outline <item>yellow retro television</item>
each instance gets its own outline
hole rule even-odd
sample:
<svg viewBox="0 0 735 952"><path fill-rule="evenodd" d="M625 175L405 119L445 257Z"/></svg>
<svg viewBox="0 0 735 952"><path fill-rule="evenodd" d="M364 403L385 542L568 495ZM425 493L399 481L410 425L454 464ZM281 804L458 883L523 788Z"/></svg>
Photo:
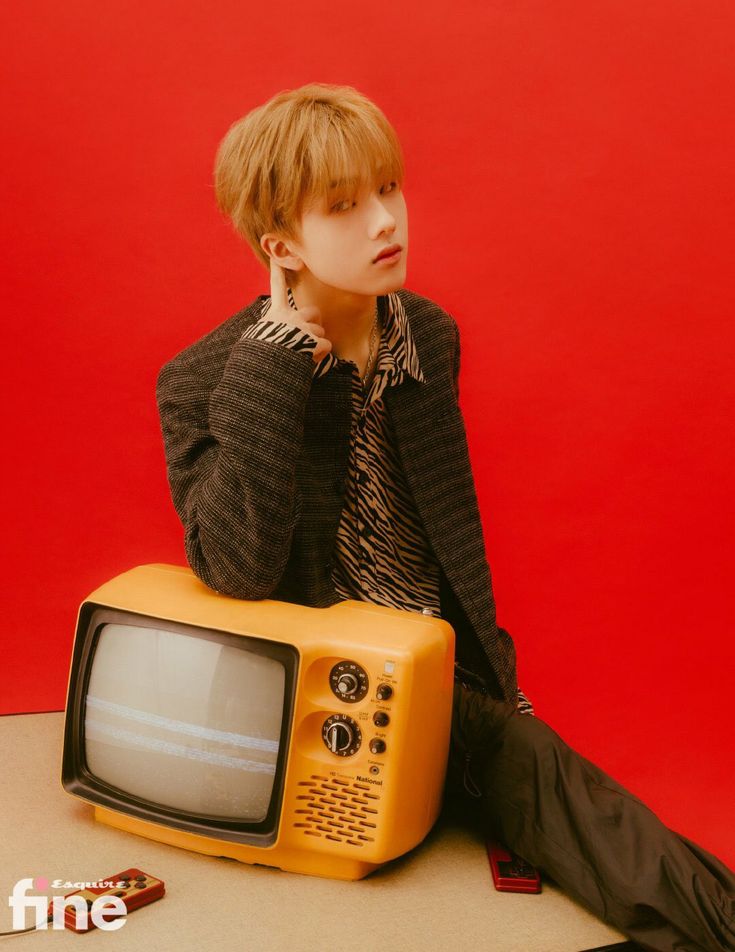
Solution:
<svg viewBox="0 0 735 952"><path fill-rule="evenodd" d="M80 605L68 685L61 781L66 791L93 804L96 818L115 827L183 848L312 875L352 880L361 878L422 842L440 813L449 747L453 685L454 632L447 620L350 599L324 609L273 600L243 601L211 591L186 567L156 564L135 567L100 586Z"/></svg>

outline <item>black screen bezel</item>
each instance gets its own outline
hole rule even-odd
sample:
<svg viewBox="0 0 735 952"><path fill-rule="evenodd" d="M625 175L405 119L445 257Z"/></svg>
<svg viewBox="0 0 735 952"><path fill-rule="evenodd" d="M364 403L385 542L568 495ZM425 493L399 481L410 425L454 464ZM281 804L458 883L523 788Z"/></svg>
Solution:
<svg viewBox="0 0 735 952"><path fill-rule="evenodd" d="M162 617L113 608L86 601L80 609L71 668L66 714L62 766L62 786L69 792L93 803L134 817L195 834L263 847L271 845L277 838L283 800L287 753L290 748L299 654L295 646L249 635L241 635L213 628L175 621ZM85 699L101 629L107 624L133 625L139 627L160 628L244 649L281 662L285 671L284 694L279 749L271 799L265 819L256 822L236 820L203 814L185 813L135 796L97 778L88 768L84 754Z"/></svg>

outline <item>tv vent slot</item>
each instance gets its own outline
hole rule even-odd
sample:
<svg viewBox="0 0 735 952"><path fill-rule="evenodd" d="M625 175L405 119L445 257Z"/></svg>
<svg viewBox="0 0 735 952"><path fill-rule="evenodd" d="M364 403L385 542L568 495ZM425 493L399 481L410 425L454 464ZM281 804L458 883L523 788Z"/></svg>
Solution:
<svg viewBox="0 0 735 952"><path fill-rule="evenodd" d="M297 795L298 806L295 811L299 818L293 825L306 835L317 836L358 847L375 840L376 822L379 811L380 795L363 783L340 780L314 775L308 780L298 782L303 791Z"/></svg>

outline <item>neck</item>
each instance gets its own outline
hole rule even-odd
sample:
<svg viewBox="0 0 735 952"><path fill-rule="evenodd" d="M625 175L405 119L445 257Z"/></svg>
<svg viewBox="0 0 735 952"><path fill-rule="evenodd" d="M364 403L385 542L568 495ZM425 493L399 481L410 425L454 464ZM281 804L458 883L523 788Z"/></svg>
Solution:
<svg viewBox="0 0 735 952"><path fill-rule="evenodd" d="M351 358L357 352L367 345L375 319L377 300L375 295L361 295L323 286L319 287L291 286L296 307L317 306L320 311L319 323L323 326L325 336L332 344L332 351L337 357Z"/></svg>

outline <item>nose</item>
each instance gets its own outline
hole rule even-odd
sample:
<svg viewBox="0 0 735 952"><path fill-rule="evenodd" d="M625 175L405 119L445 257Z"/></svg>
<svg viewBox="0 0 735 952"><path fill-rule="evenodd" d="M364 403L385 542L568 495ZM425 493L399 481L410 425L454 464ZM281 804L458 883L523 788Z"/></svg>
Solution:
<svg viewBox="0 0 735 952"><path fill-rule="evenodd" d="M372 196L371 219L371 225L374 233L373 238L384 232L390 234L395 231L396 225L395 216L389 211L380 195L375 194Z"/></svg>

